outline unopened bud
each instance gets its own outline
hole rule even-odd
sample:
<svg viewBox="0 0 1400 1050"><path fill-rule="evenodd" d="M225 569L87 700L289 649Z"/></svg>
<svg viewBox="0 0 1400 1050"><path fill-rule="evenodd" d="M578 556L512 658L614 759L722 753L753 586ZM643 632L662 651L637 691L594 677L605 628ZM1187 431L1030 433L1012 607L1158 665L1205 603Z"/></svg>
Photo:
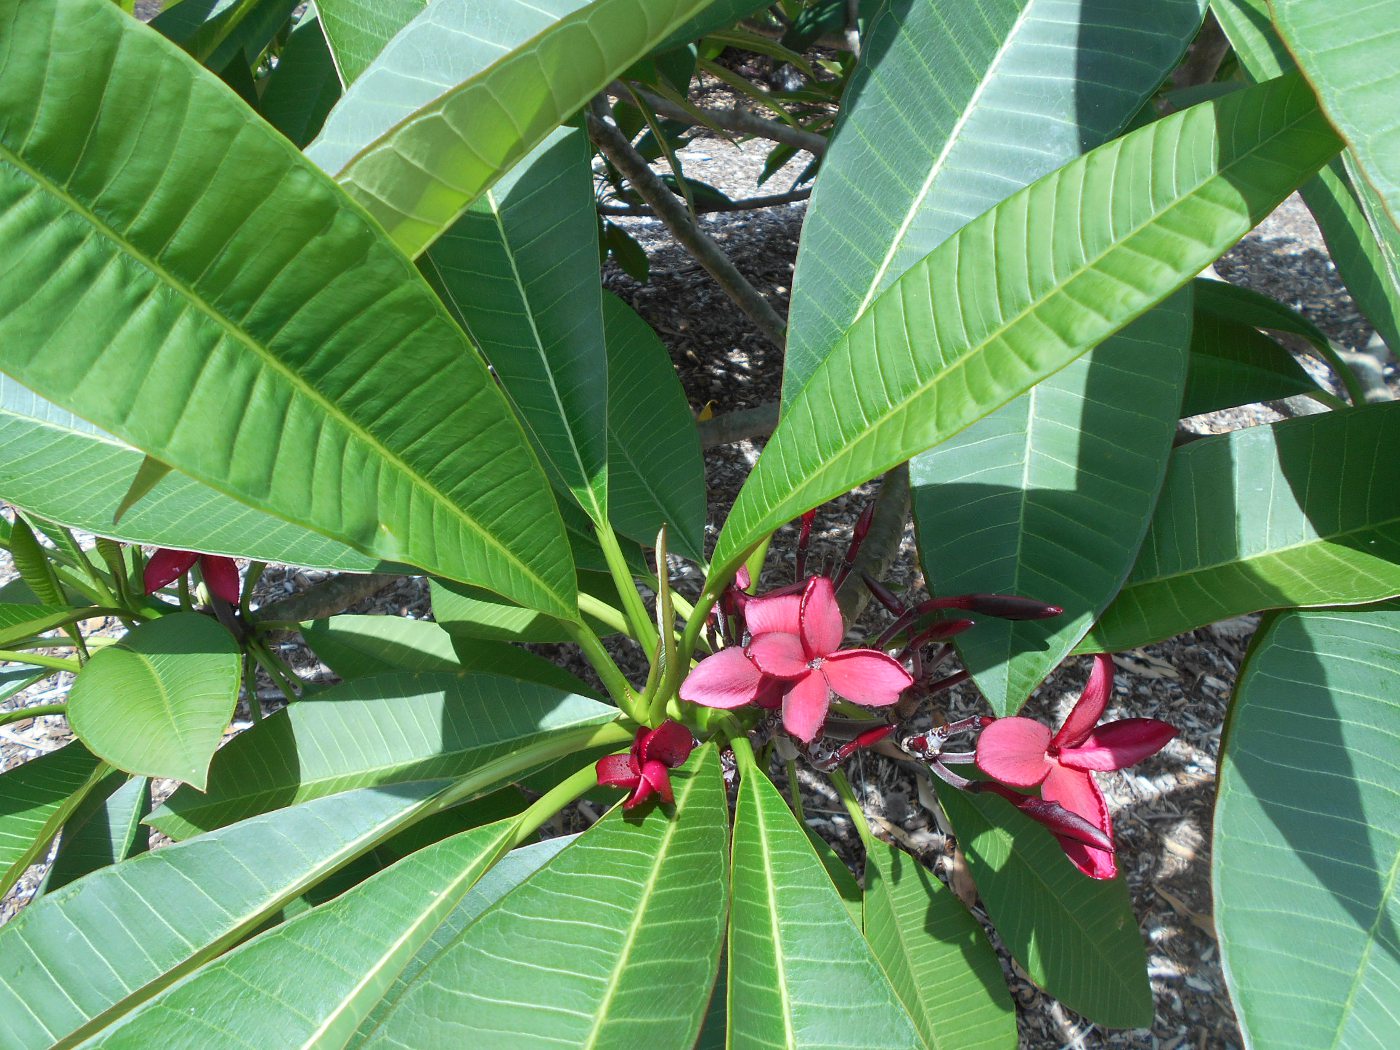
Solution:
<svg viewBox="0 0 1400 1050"><path fill-rule="evenodd" d="M840 747L835 755L838 763L844 761L857 751L872 746L876 743L890 736L895 730L895 725L882 725L860 733L851 741Z"/></svg>
<svg viewBox="0 0 1400 1050"><path fill-rule="evenodd" d="M1064 608L1022 596L978 593L961 596L952 600L957 603L955 607L1002 619L1017 621L1045 619L1061 615Z"/></svg>

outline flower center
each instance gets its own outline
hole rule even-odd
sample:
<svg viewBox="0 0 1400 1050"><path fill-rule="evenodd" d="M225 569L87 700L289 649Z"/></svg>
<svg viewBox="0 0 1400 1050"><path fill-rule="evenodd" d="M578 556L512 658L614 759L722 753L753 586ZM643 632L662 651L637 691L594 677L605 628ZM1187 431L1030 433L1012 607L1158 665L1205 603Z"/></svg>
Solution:
<svg viewBox="0 0 1400 1050"><path fill-rule="evenodd" d="M823 666L825 657L818 657L808 661L807 666L809 670L818 670Z"/></svg>

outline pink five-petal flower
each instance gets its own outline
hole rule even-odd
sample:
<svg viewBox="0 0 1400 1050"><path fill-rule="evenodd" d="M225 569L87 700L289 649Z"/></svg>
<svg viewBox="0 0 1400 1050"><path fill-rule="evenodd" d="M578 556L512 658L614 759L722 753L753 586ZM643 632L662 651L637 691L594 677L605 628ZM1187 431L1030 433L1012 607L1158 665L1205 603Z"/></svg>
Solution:
<svg viewBox="0 0 1400 1050"><path fill-rule="evenodd" d="M785 730L806 743L815 739L826 718L832 691L858 705L873 707L893 705L913 680L900 663L885 653L868 649L839 650L845 629L831 580L822 575L808 580L797 606L796 631L792 631L791 605L762 610L766 627L769 616L776 629L761 632L756 629L752 605L746 613L752 636L747 655L760 672L784 682L782 717ZM797 597L784 596L767 600L774 603Z"/></svg>
<svg viewBox="0 0 1400 1050"><path fill-rule="evenodd" d="M240 585L238 569L235 561L229 557L163 548L154 552L146 564L143 581L146 593L150 594L168 585L187 572L198 562L209 592L232 605L238 605Z"/></svg>
<svg viewBox="0 0 1400 1050"><path fill-rule="evenodd" d="M654 729L639 727L629 754L607 756L596 763L596 775L600 784L629 790L633 793L623 803L623 809L632 809L655 794L668 803L674 801L668 770L682 764L691 753L694 743L690 730L669 718Z"/></svg>
<svg viewBox="0 0 1400 1050"><path fill-rule="evenodd" d="M1084 837L1055 832L1067 856L1084 874L1104 880L1118 874L1112 846L1112 827L1106 803L1092 776L1092 771L1110 771L1125 768L1160 750L1178 733L1174 727L1155 719L1141 718L1122 720L1098 726L1112 689L1113 667L1111 656L1099 654L1084 692L1059 730L1052 735L1050 729L1030 719L1018 717L1001 718L984 728L976 746L976 762L980 769L1003 784L1021 788L1039 787L1042 800L1056 803L1100 830L1108 844L1108 849L1089 844ZM1038 815L1022 806L1033 817Z"/></svg>

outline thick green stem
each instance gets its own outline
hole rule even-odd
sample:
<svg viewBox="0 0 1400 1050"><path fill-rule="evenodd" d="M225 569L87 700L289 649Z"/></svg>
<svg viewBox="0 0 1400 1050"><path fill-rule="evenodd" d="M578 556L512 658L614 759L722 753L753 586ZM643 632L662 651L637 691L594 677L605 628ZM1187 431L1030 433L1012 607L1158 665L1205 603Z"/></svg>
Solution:
<svg viewBox="0 0 1400 1050"><path fill-rule="evenodd" d="M603 525L595 530L604 556L631 627L631 633L650 658L655 654L657 643L657 633L640 595L614 532L610 527Z"/></svg>
<svg viewBox="0 0 1400 1050"><path fill-rule="evenodd" d="M29 719L54 715L63 715L66 711L66 704L45 704L10 711L0 712L0 726Z"/></svg>
<svg viewBox="0 0 1400 1050"><path fill-rule="evenodd" d="M578 604L580 612L619 633L631 636L632 629L626 617L621 611L592 595L580 592L578 596Z"/></svg>
<svg viewBox="0 0 1400 1050"><path fill-rule="evenodd" d="M518 818L512 848L524 844L547 822L561 810L598 783L595 766L590 763L556 785L537 800Z"/></svg>
<svg viewBox="0 0 1400 1050"><path fill-rule="evenodd" d="M598 637L587 625L580 623L565 623L574 642L580 646L586 659L598 674L610 695L621 710L634 721L641 725L645 714L640 708L639 698L613 661Z"/></svg>
<svg viewBox="0 0 1400 1050"><path fill-rule="evenodd" d="M32 653L7 650L0 650L0 662L10 662L48 668L55 670L76 673L81 670L81 663L75 660Z"/></svg>

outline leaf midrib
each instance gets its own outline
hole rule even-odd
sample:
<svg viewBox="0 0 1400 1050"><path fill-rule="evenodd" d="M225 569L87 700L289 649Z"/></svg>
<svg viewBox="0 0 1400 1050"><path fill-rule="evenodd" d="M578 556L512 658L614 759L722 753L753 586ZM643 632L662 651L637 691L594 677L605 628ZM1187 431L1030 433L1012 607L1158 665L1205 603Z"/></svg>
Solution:
<svg viewBox="0 0 1400 1050"><path fill-rule="evenodd" d="M231 337L250 351L271 371L281 374L291 387L322 408L326 415L340 424L372 449L467 526L469 531L492 546L507 562L566 610L570 605L533 570L455 501L451 500L433 483L376 439L371 432L351 417L240 327L211 308L191 286L115 230L88 207L55 182L20 158L10 147L0 141L0 157L12 163L40 187L80 216L97 231L138 262ZM250 506L257 506L233 491L223 479L204 481L231 498ZM258 507L293 524L308 527L333 539L342 539L323 529L294 520L270 507Z"/></svg>

